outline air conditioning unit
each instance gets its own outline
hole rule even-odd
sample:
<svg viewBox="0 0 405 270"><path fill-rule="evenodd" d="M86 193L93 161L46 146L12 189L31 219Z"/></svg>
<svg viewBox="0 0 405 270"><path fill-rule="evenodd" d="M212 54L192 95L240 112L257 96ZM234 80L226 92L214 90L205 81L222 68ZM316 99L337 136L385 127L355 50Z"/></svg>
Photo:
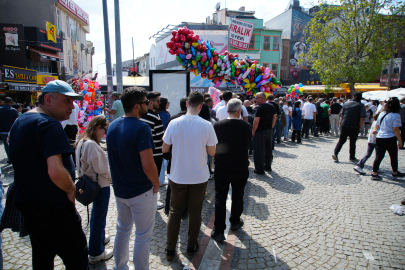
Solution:
<svg viewBox="0 0 405 270"><path fill-rule="evenodd" d="M89 49L87 48L85 48L85 54L89 54Z"/></svg>
<svg viewBox="0 0 405 270"><path fill-rule="evenodd" d="M81 50L85 50L85 46L84 43L79 44L81 45Z"/></svg>
<svg viewBox="0 0 405 270"><path fill-rule="evenodd" d="M91 55L94 55L95 53L95 48L93 46L91 49Z"/></svg>
<svg viewBox="0 0 405 270"><path fill-rule="evenodd" d="M63 40L67 40L67 36L65 32L61 31L60 31L59 35Z"/></svg>

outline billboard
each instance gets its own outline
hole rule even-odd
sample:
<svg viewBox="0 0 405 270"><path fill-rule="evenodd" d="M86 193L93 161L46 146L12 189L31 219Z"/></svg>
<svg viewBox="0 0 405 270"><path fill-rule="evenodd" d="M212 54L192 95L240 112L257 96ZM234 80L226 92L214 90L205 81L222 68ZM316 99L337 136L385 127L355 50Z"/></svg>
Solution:
<svg viewBox="0 0 405 270"><path fill-rule="evenodd" d="M298 60L300 55L309 51L309 46L306 42L309 36L309 32L305 30L306 26L313 17L299 11L293 9L292 12L291 33L289 59L289 69L288 80L318 81L320 81L319 75L311 75L310 72L311 68L305 63L301 64L298 64Z"/></svg>
<svg viewBox="0 0 405 270"><path fill-rule="evenodd" d="M249 22L234 18L231 18L231 23L229 27L229 31L230 35L229 40L230 45L231 45L236 48L242 50L248 50L254 27L254 23Z"/></svg>
<svg viewBox="0 0 405 270"><path fill-rule="evenodd" d="M26 47L24 35L24 30L23 25L19 24L0 24L0 38L0 62L1 64L13 66L17 67L26 68Z"/></svg>
<svg viewBox="0 0 405 270"><path fill-rule="evenodd" d="M391 86L397 86L399 85L400 77L401 72L402 58L396 58L392 60L391 79ZM384 63L383 64L383 68L380 80L380 85L383 86L388 86L389 82L388 83L390 64L391 66L390 60L389 60Z"/></svg>

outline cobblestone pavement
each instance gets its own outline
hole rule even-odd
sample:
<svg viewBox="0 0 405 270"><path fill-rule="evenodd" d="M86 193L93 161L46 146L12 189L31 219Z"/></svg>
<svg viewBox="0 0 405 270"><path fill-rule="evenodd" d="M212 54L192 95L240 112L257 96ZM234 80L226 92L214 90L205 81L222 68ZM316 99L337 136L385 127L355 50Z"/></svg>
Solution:
<svg viewBox="0 0 405 270"><path fill-rule="evenodd" d="M231 259L231 269L401 269L405 269L405 216L394 215L389 208L392 204L399 204L405 196L405 181L391 179L389 158L387 154L382 164L383 180L376 182L370 180L369 176L374 156L365 164L366 176L360 176L353 171L354 164L349 162L348 141L344 146L339 156L340 162L335 164L331 158L337 139L333 137L322 137L303 140L302 146L289 142L276 145L273 172L260 177L252 172L245 192L245 209L242 217L246 225L237 232ZM187 245L187 220L183 220L181 224L177 261L169 262L165 259L166 228L167 218L162 209L156 213L155 229L151 247L150 269L183 269L184 265L190 265L191 258L184 256ZM30 269L31 261L30 243L28 238L19 238L17 233L6 230L2 232L3 242L4 269ZM214 208L214 183L210 179L207 189L208 195L204 202L200 238L204 239ZM107 220L107 231L111 236L111 241L106 248L113 248L116 231L116 214L115 199L112 192ZM12 181L12 169L5 162L4 148L0 144L0 154L1 168L6 175L1 180L6 183ZM360 138L357 143L357 159L366 153L367 139ZM113 269L114 262L113 257L109 262L93 265L91 269ZM399 170L405 171L405 150L399 150ZM201 263L198 269L219 269L219 263ZM83 218L83 228L87 222L87 215L85 209L78 202L77 207ZM58 257L55 261L55 269L65 269ZM165 199L165 186L160 189L161 200ZM210 253L211 241L204 254ZM134 236L133 232L130 243L132 251Z"/></svg>

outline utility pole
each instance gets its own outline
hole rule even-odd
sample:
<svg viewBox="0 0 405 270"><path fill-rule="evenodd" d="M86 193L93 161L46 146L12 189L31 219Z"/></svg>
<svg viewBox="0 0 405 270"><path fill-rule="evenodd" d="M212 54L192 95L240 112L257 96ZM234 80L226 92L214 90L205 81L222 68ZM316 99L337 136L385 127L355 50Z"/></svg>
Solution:
<svg viewBox="0 0 405 270"><path fill-rule="evenodd" d="M107 92L108 106L110 110L112 107L112 101L111 97L113 88L112 73L111 57L110 46L109 28L108 23L108 17L107 0L102 0L103 6L104 29L105 43L106 64L107 78Z"/></svg>
<svg viewBox="0 0 405 270"><path fill-rule="evenodd" d="M132 39L132 43L133 57L133 72L135 72L135 68L134 53L134 47L133 36Z"/></svg>
<svg viewBox="0 0 405 270"><path fill-rule="evenodd" d="M115 31L116 51L116 69L117 87L117 91L120 95L121 94L123 90L123 85L122 68L122 64L121 45L120 24L119 0L114 0L115 26Z"/></svg>

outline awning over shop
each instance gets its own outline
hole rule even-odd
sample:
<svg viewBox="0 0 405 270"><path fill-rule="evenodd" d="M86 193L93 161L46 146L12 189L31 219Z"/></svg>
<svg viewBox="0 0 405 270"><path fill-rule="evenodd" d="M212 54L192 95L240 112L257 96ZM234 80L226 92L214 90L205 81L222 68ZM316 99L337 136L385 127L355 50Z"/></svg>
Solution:
<svg viewBox="0 0 405 270"><path fill-rule="evenodd" d="M325 91L327 87L326 85L304 85L303 88L303 92L306 93L325 93ZM346 91L341 87L331 87L331 91L327 91L330 93L339 93L346 94Z"/></svg>
<svg viewBox="0 0 405 270"><path fill-rule="evenodd" d="M380 86L380 84L378 83L368 83L366 84L355 84L355 90L360 92L369 91L381 91L388 90L388 87ZM350 93L350 89L347 83L341 85L346 92L349 93Z"/></svg>
<svg viewBox="0 0 405 270"><path fill-rule="evenodd" d="M51 61L64 62L64 61L63 57L58 56L56 53L49 52L41 49L36 48L28 47L28 49L39 54L41 58L46 59Z"/></svg>
<svg viewBox="0 0 405 270"><path fill-rule="evenodd" d="M41 91L42 88L38 85L36 84L28 84L10 83L3 83L5 84L0 84L0 89L3 89L13 91Z"/></svg>
<svg viewBox="0 0 405 270"><path fill-rule="evenodd" d="M141 77L123 76L123 89L134 86L138 86L143 87L147 90L149 90L149 77ZM105 77L100 78L99 83L101 90L103 93L107 92L107 76L103 76ZM117 82L117 78L113 76L113 91L116 91Z"/></svg>

